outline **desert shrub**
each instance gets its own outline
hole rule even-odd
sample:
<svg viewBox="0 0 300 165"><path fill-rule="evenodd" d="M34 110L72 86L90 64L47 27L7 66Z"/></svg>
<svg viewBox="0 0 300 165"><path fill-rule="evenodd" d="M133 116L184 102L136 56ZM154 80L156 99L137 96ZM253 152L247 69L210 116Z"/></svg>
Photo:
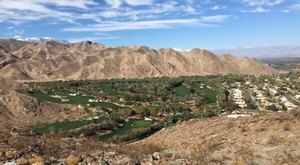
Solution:
<svg viewBox="0 0 300 165"><path fill-rule="evenodd" d="M8 141L10 146L13 146L16 150L21 151L25 149L30 145L33 143L34 143L34 138L25 136L17 136L19 137L12 138Z"/></svg>
<svg viewBox="0 0 300 165"><path fill-rule="evenodd" d="M151 154L152 154L155 152L160 152L164 149L162 147L154 143L141 143L143 144L131 145L124 145L117 148L117 151L118 153L126 155L133 160L134 160L137 162L139 162L148 155Z"/></svg>
<svg viewBox="0 0 300 165"><path fill-rule="evenodd" d="M218 115L218 111L216 110L208 109L210 110L198 110L196 113L196 117L201 118L208 118L213 117Z"/></svg>
<svg viewBox="0 0 300 165"><path fill-rule="evenodd" d="M268 142L269 145L277 145L281 143L282 142L282 138L277 135L273 134L272 133L269 137Z"/></svg>
<svg viewBox="0 0 300 165"><path fill-rule="evenodd" d="M289 124L285 124L283 127L283 130L286 131L290 131L291 129Z"/></svg>
<svg viewBox="0 0 300 165"><path fill-rule="evenodd" d="M246 132L247 130L245 126L241 128L241 132Z"/></svg>
<svg viewBox="0 0 300 165"><path fill-rule="evenodd" d="M160 129L161 129L161 126L159 125L153 125L153 126L137 128L131 130L125 133L127 134L120 136L114 136L111 141L117 143L133 140L142 138L151 134L155 132Z"/></svg>
<svg viewBox="0 0 300 165"><path fill-rule="evenodd" d="M227 129L231 129L231 128L235 127L235 126L234 122L230 121L227 123Z"/></svg>
<svg viewBox="0 0 300 165"><path fill-rule="evenodd" d="M273 104L266 107L267 110L278 111L277 107Z"/></svg>
<svg viewBox="0 0 300 165"><path fill-rule="evenodd" d="M58 154L65 149L62 145L61 142L62 139L66 137L68 137L68 135L64 133L59 133L55 134L47 133L48 134L44 134L43 136L45 140L45 144L43 150L43 152L47 155L55 157L61 156Z"/></svg>
<svg viewBox="0 0 300 165"><path fill-rule="evenodd" d="M267 130L267 128L262 127L255 130L258 132L262 132Z"/></svg>
<svg viewBox="0 0 300 165"><path fill-rule="evenodd" d="M211 140L206 143L199 144L195 145L192 149L191 156L190 156L192 161L193 160L195 163L196 164L209 164L211 163L209 157L207 156L219 149L219 142L218 144L217 140Z"/></svg>

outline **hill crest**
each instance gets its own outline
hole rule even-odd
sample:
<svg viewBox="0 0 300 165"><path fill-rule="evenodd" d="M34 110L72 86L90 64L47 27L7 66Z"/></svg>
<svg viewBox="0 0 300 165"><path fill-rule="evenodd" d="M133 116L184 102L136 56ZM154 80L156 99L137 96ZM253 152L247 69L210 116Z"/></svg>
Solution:
<svg viewBox="0 0 300 165"><path fill-rule="evenodd" d="M227 74L273 74L278 72L269 66L253 59L247 58L238 58L234 57L228 58L220 57L206 50L200 49L194 49L188 52L182 53L172 49L163 49L157 50L144 46L110 47L88 41L83 41L78 43L68 44L64 44L54 41L48 41L44 43L36 43L13 40L0 40L0 71L1 77L22 80L36 80L43 81L65 79L99 79L122 78L135 78L158 77L166 76L170 77L185 76Z"/></svg>

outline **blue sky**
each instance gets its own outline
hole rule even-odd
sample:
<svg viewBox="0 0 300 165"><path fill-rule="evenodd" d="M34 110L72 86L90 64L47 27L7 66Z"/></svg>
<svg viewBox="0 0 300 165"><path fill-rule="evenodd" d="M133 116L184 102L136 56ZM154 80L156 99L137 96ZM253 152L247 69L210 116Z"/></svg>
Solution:
<svg viewBox="0 0 300 165"><path fill-rule="evenodd" d="M140 45L146 45L153 48L160 48L167 47L185 50L193 48L220 49L226 49L239 47L262 46L300 46L300 0L163 0L56 0L0 0L0 38L15 38L48 37L67 40L74 42L84 40L89 40L111 46Z"/></svg>

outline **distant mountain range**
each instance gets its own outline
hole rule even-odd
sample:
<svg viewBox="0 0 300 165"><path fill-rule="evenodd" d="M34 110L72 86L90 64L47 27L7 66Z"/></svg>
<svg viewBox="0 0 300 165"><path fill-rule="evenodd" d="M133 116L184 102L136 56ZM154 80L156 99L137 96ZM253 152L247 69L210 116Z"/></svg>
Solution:
<svg viewBox="0 0 300 165"><path fill-rule="evenodd" d="M32 42L9 39L7 40L0 40L0 77L10 78L22 80L39 80L82 79L99 79L122 78L135 78L158 77L166 76L168 77L206 75L227 74L275 74L277 71L268 65L257 60L246 57L235 57L231 55L226 55L218 56L206 50L200 49L193 49L187 52L179 52L169 48L157 50L142 46L110 47L88 41L76 43L64 44L53 40L44 42Z"/></svg>
<svg viewBox="0 0 300 165"><path fill-rule="evenodd" d="M299 47L293 46L271 46L267 47L255 47L241 48L229 49L225 49L213 50L213 52L219 55L224 54L234 54L238 56L246 56L260 59L273 58L281 58L296 57L300 57L300 45Z"/></svg>

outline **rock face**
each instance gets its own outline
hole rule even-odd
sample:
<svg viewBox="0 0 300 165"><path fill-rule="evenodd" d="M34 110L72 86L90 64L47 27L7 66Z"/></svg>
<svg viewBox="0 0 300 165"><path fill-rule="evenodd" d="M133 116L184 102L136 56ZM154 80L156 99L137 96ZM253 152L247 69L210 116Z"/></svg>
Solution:
<svg viewBox="0 0 300 165"><path fill-rule="evenodd" d="M273 68L254 59L244 57L238 58L227 55L219 57L208 51L199 49L194 49L188 52L182 53L176 51L172 49L165 49L155 50L147 47L139 46L117 47L108 47L88 41L72 44L63 44L52 41L44 43L35 43L12 40L0 40L0 73L1 77L10 78L20 80L48 80L71 79L96 79L119 78L136 78L155 77L168 76L172 77L179 76L205 75L212 74L273 74L277 72Z"/></svg>

